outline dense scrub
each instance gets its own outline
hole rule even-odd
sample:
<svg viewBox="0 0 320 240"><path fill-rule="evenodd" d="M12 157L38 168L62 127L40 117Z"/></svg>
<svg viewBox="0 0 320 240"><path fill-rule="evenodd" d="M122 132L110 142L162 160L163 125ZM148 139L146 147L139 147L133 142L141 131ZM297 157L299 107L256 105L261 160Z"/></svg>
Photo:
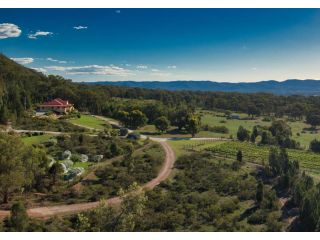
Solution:
<svg viewBox="0 0 320 240"><path fill-rule="evenodd" d="M98 168L95 172L95 179L89 180L84 183L84 187L81 194L90 200L98 200L103 197L106 198L118 195L120 189L126 189L135 182L142 185L156 177L163 163L164 157L164 152L160 145L151 143L144 146L131 155L126 154L125 156L103 167Z"/></svg>
<svg viewBox="0 0 320 240"><path fill-rule="evenodd" d="M210 154L206 153L180 157L176 163L176 173L173 179L161 184L154 190L143 193L137 193L124 197L124 202L120 208L115 208L103 205L92 211L61 220L50 220L37 226L42 230L59 231L63 230L68 231L72 230L79 231L279 231L283 226L280 215L278 200L274 191L267 185L263 185L263 195L257 199L257 190L258 182L253 168L249 168L244 164L240 164L240 168L234 169L234 161L228 161L221 162Z"/></svg>
<svg viewBox="0 0 320 240"><path fill-rule="evenodd" d="M84 132L86 129L72 124L64 120L56 120L48 118L40 118L24 116L24 117L19 118L17 122L15 123L15 127L18 129L31 130L50 131L63 132Z"/></svg>

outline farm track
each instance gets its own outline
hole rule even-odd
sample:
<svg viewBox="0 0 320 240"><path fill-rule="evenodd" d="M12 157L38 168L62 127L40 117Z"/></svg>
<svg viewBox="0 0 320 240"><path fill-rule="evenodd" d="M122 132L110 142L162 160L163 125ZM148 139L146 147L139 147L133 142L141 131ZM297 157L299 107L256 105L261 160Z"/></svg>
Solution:
<svg viewBox="0 0 320 240"><path fill-rule="evenodd" d="M27 210L29 216L36 218L47 218L58 215L63 215L72 214L92 209L97 207L100 203L100 200L95 202L81 203L78 204L62 205L43 207L32 208ZM160 183L165 180L170 176L174 163L175 159L175 155L172 149L167 142L160 142L160 144L163 148L165 152L165 156L164 163L157 177L153 179L144 185L143 184L142 189L152 189ZM106 199L106 203L111 205L118 204L122 201L119 197L112 197L114 198ZM1 218L8 216L11 212L3 209L0 213Z"/></svg>
<svg viewBox="0 0 320 240"><path fill-rule="evenodd" d="M221 138L156 138L150 137L150 140L157 142L161 145L165 152L165 157L163 165L156 178L153 179L145 184L139 189L136 191L147 190L152 189L167 179L170 175L172 171L176 157L174 152L170 145L166 142L169 140L193 140L197 141L202 140L221 141ZM31 217L44 219L58 215L65 215L77 213L85 211L96 208L100 204L100 200L95 202L91 202L74 204L70 204L51 206L31 208L27 210L28 215ZM10 129L13 131L18 133L35 132L41 132L56 135L66 134L62 132L45 131L31 130L22 130ZM106 203L110 205L115 205L121 203L121 198L117 197L106 199ZM0 218L4 218L10 214L10 211L6 210L0 210ZM111 121L100 116L94 116L105 121ZM142 135L141 138L146 140L146 136ZM116 125L120 126L115 122L110 123Z"/></svg>

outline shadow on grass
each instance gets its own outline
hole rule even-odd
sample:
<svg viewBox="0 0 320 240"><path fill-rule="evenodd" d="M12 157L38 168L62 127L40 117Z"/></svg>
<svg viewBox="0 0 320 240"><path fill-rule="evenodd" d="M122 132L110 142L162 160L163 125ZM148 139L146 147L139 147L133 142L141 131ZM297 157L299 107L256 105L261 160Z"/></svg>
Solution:
<svg viewBox="0 0 320 240"><path fill-rule="evenodd" d="M317 131L319 130L313 127L308 127L310 128L303 128L303 131L307 131L313 133L314 132L315 133L319 132Z"/></svg>
<svg viewBox="0 0 320 240"><path fill-rule="evenodd" d="M174 128L176 129L172 129L162 133L164 135L183 135L188 134L187 132L183 130L179 130L178 128ZM143 131L139 132L144 135L157 136L162 134L159 132L151 132L147 131L141 132Z"/></svg>

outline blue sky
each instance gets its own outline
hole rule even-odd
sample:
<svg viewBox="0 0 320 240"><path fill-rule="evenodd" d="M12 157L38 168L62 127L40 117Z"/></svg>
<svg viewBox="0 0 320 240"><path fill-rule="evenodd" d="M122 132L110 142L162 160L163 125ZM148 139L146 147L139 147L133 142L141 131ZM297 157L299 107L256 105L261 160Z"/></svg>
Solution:
<svg viewBox="0 0 320 240"><path fill-rule="evenodd" d="M76 81L131 80L209 80L223 82L249 82L273 79L282 80L294 78L305 79L320 79L320 9L315 9L0 9L0 51L8 56L30 68L34 68L49 74L58 74Z"/></svg>

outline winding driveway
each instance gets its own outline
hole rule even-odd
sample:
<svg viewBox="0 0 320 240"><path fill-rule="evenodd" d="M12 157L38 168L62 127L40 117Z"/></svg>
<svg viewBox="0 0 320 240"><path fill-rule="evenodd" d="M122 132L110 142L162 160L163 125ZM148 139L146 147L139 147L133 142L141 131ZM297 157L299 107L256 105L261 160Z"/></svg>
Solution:
<svg viewBox="0 0 320 240"><path fill-rule="evenodd" d="M185 139L194 140L224 140L220 138L161 138L151 137L150 140L157 142L161 145L165 152L165 157L164 162L162 168L159 172L158 176L142 186L142 189L152 189L167 179L170 175L172 171L174 164L175 158L175 154L172 148L167 142L169 140L181 140ZM37 218L48 218L57 215L64 215L76 213L83 211L89 210L97 207L100 203L100 200L95 202L91 202L65 205L61 205L42 207L32 208L27 210L29 216ZM56 135L64 134L61 132L39 131L35 130L18 130L10 129L18 133L29 132L41 132ZM107 204L113 205L118 204L122 201L119 197L114 197L106 200ZM7 217L11 212L7 210L0 210L0 218ZM94 116L109 122L110 120L100 116ZM115 121L110 124L119 125ZM147 138L146 136L142 135L141 138Z"/></svg>
<svg viewBox="0 0 320 240"><path fill-rule="evenodd" d="M75 213L95 208L100 204L100 200L95 202L81 203L77 204L63 205L52 206L32 208L27 210L29 216L37 218L48 218L57 215L63 215ZM157 141L163 148L165 152L165 156L164 163L161 170L159 172L158 176L142 186L142 189L152 189L165 180L169 177L173 168L174 163L175 159L175 155L174 152L168 143L164 140L154 138L153 141ZM107 199L106 202L111 205L115 204L119 204L122 200L118 197L112 197L114 198ZM7 210L0 210L0 218L7 217L11 212Z"/></svg>

